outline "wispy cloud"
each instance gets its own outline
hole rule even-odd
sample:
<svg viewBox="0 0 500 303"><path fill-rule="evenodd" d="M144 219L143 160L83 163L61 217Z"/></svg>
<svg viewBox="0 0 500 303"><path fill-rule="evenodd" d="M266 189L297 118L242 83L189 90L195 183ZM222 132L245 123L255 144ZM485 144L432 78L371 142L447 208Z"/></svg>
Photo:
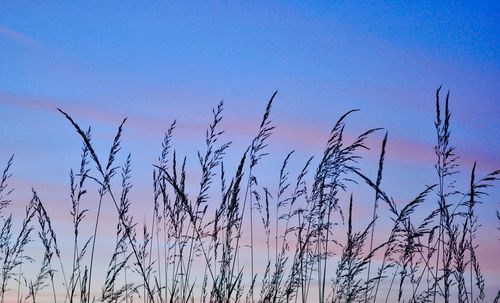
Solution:
<svg viewBox="0 0 500 303"><path fill-rule="evenodd" d="M1 36L10 40L18 44L29 47L30 46L34 46L39 43L37 43L37 41L30 37L22 33L10 28L3 25L0 25L0 36Z"/></svg>
<svg viewBox="0 0 500 303"><path fill-rule="evenodd" d="M117 113L101 109L95 109L89 106L83 106L81 102L73 103L63 100L18 95L0 91L0 103L21 108L46 112L56 112L56 108L61 108L71 114L76 112L79 117L99 123L114 125L123 119L123 116ZM320 129L316 126L287 121L278 125L273 138L277 143L300 147L312 152L321 152L325 146L329 130ZM403 138L389 136L387 157L401 161L415 164L426 163L424 164L434 163L435 159L432 143L428 143L413 141ZM130 114L128 122L128 126L134 129L143 136L159 136L169 126L165 119L144 116L137 114ZM254 121L242 119L227 119L224 123L224 127L236 136L251 137L255 135L258 127ZM499 165L494 156L482 155L479 160L476 155L461 153L460 157L461 163L470 164L477 160L482 168L489 170L495 170ZM182 136L197 137L203 134L207 125L201 123L180 121L182 126ZM374 149L374 153L376 157L380 144L376 138L369 138L366 143ZM347 142L355 139L354 135L347 133L344 138Z"/></svg>

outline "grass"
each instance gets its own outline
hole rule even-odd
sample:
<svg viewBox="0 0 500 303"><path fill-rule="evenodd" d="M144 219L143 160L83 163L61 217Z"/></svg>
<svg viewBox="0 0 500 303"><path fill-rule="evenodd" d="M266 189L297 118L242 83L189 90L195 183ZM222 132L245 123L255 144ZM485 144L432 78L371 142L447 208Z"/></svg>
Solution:
<svg viewBox="0 0 500 303"><path fill-rule="evenodd" d="M448 93L442 105L440 87L436 93L436 141L435 184L421 187L420 193L404 205L395 202L382 184L388 137L386 132L381 145L377 174L373 180L359 168L360 150L366 149L365 140L380 129L368 129L349 143L343 138L347 120L356 110L347 112L338 119L331 131L324 152L317 161L310 157L296 176L292 176L290 165L294 155L293 150L284 157L276 185L262 185L256 174L274 130L270 114L277 92L270 98L255 137L241 157L234 172L227 171L224 162L232 143L224 140L220 124L223 118L223 102L217 105L206 133L205 147L197 153L201 176L197 192L188 192L186 184L186 158L180 159L171 144L176 125L175 120L164 135L158 162L153 164L153 186L152 217L141 226L130 212L131 156L121 165L116 164L116 157L121 151L121 141L126 118L119 126L107 156L101 159L93 146L90 127L85 132L68 113L58 110L82 139L81 160L77 172L70 171L70 212L73 234L72 251L61 251L50 218L41 199L34 189L18 233L13 232L13 215L7 215L12 190L9 186L13 156L8 161L0 182L0 221L1 302L37 302L43 293L51 295L49 301L62 302L390 302L484 302L486 283L477 254L477 236L480 226L476 210L491 186L498 180L500 171L494 171L481 178L476 175L476 164L472 167L468 184L459 188L454 182L460 168L451 139L451 115ZM116 209L115 243L108 243L113 250L105 272L94 264L101 223L101 207L104 199L111 199ZM356 183L365 184L374 194L371 221L359 230L355 230L353 206L357 201L350 187ZM89 218L82 202L92 188L97 188L96 218ZM23 264L40 262L39 272L32 277L24 273ZM98 270L106 277L99 293L93 279ZM378 223L380 216L388 216L392 225L382 229ZM28 244L43 247L41 259L34 251L27 251ZM256 236L264 241L263 254L257 251ZM82 234L82 224L94 227L91 235ZM424 203L434 205L429 212ZM62 255L72 259L68 265ZM499 302L500 290L494 301Z"/></svg>

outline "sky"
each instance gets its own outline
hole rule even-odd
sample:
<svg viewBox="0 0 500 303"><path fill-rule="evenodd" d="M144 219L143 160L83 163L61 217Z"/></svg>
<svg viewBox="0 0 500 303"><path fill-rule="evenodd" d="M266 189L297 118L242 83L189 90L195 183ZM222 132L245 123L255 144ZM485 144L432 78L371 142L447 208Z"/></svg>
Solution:
<svg viewBox="0 0 500 303"><path fill-rule="evenodd" d="M427 185L436 183L434 147L435 91L441 84L443 95L449 90L452 115L452 141L460 158L462 174L456 180L465 186L474 161L478 163L478 175L482 176L500 167L500 84L500 4L495 1L468 2L462 1L414 1L358 2L340 1L166 2L134 3L91 1L54 2L3 1L0 6L0 163L4 164L15 153L12 183L14 188L12 211L19 212L27 202L32 186L40 193L56 223L63 227L69 224L68 176L70 168L78 168L81 142L76 133L56 109L60 108L72 115L82 126L92 125L94 142L103 156L107 152L117 126L127 116L120 162L131 151L133 162L134 196L138 201L150 196L152 167L160 153L162 136L175 118L178 123L174 138L175 147L192 162L192 183L196 185L196 152L203 146L205 130L211 120L211 109L223 100L225 137L235 142L227 159L238 159L256 133L268 99L278 89L272 112L274 130L265 167L278 168L287 151L296 150L295 171L311 156L320 157L331 128L339 116L350 109L362 109L350 118L346 132L351 137L369 128L383 127L389 135L384 183L397 201L408 201ZM496 217L500 191L495 187L478 210L483 225L479 240L486 249L481 251L488 278L498 281L500 267L493 256L500 254ZM364 152L366 170L374 176L383 130L368 141L372 152ZM263 180L276 180L278 176L262 170ZM359 207L360 223L366 223L363 207ZM142 218L141 207L136 206L136 218ZM361 192L361 200L370 194Z"/></svg>

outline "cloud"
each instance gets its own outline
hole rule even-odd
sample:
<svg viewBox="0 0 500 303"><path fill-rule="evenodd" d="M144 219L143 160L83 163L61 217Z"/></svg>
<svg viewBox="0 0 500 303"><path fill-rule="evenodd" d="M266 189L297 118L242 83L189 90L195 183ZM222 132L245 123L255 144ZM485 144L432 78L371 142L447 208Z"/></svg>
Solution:
<svg viewBox="0 0 500 303"><path fill-rule="evenodd" d="M63 100L59 100L51 98L45 98L26 96L22 96L0 91L0 104L4 104L10 106L30 110L57 113L57 108L61 108L62 110L67 112L71 115L77 112L79 117L83 117L98 122L108 124L115 124L124 118L123 117L111 112L105 112L92 110L89 106L85 106L73 103Z"/></svg>
<svg viewBox="0 0 500 303"><path fill-rule="evenodd" d="M29 47L37 44L37 42L33 39L24 34L2 25L0 25L0 36L2 36L18 44Z"/></svg>
<svg viewBox="0 0 500 303"><path fill-rule="evenodd" d="M67 112L71 115L77 113L76 121L82 118L96 122L113 125L117 125L124 117L118 113L104 110L97 110L89 106L84 106L80 103L72 103L62 100L16 95L0 91L0 104L10 105L15 107L46 112L56 112L56 108L60 108ZM315 125L309 125L292 121L287 121L278 125L271 139L275 142L317 153L322 151L328 139L328 130L322 129ZM435 162L433 144L408 140L407 138L389 137L386 157L415 164L431 164ZM142 136L147 135L161 136L162 132L166 130L170 123L162 119L143 116L138 114L131 114L126 125L133 129ZM242 119L228 119L223 122L224 128L236 136L252 138L257 134L258 126L254 121ZM483 169L492 170L499 166L494 156L483 154L480 159L475 155L460 153L460 163L471 164L477 159ZM197 137L203 134L209 122L203 123L180 121L182 129L182 136ZM373 136L367 139L367 146L379 147L380 143ZM347 142L353 141L355 136L347 132L344 138ZM378 151L371 153L378 158Z"/></svg>

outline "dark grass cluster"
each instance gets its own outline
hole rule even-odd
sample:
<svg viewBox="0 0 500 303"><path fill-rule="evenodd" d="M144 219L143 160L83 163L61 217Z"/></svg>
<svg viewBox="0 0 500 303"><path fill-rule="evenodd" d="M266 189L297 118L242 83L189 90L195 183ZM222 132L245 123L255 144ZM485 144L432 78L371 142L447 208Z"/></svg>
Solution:
<svg viewBox="0 0 500 303"><path fill-rule="evenodd" d="M486 283L478 257L477 235L481 226L477 216L477 208L500 174L498 170L481 177L476 175L476 163L470 170L469 183L459 187L455 181L460 168L451 139L449 93L443 102L439 88L436 93L436 111L435 178L430 185L417 185L422 189L406 204L396 203L383 184L384 162L388 137L386 133L381 144L377 174L372 178L359 169L360 150L367 149L366 140L380 129L369 129L347 143L344 136L348 118L357 110L346 112L334 124L322 155L316 160L310 157L294 177L289 165L295 159L293 150L285 156L275 184L262 185L257 174L274 130L270 115L276 92L269 100L255 137L240 157L234 171L228 171L224 162L232 143L224 139L222 101L213 111L213 118L206 131L205 145L197 154L201 172L198 190L187 192L187 157L180 157L171 144L176 126L175 120L165 133L157 163L152 163L152 215L141 225L130 212L131 168L130 153L122 165L117 163L126 118L119 126L108 154L103 159L93 145L90 128L83 130L68 113L58 109L82 139L81 160L76 171L71 170L68 211L72 219L73 239L63 239L72 243L72 251L61 251L48 212L34 188L18 232L14 231L12 215L7 214L12 190L8 185L13 158L8 160L0 182L0 302L36 302L42 293L51 295L49 301L60 302L317 302L485 302ZM102 225L101 207L104 200L111 200L116 210L115 238L106 270L95 267L95 258L99 249L96 243ZM373 192L372 219L357 231L353 210L357 196L350 187L357 182ZM22 265L35 262L40 266L36 274L26 274ZM81 203L89 194L88 190L95 190L96 204ZM392 226L382 228L377 223L382 216L389 217ZM42 249L32 252L25 249L31 241ZM91 234L82 234L82 224L94 227ZM95 285L96 274L104 276L103 285ZM95 217L88 216L90 205L96 205ZM257 242L266 244L258 249Z"/></svg>

